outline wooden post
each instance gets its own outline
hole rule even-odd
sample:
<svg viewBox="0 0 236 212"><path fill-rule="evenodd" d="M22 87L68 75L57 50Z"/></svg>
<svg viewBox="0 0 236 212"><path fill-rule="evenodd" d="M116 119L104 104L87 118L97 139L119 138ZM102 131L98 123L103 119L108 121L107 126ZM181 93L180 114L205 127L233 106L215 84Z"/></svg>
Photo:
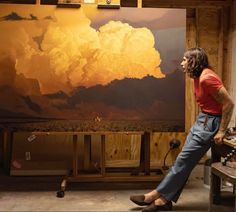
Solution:
<svg viewBox="0 0 236 212"><path fill-rule="evenodd" d="M221 10L222 14L221 16L222 20L223 36L223 53L222 78L224 85L228 91L231 86L231 76L232 50L232 39L233 41L232 34L233 31L232 26L232 21L231 19L233 10L229 7L223 7Z"/></svg>
<svg viewBox="0 0 236 212"><path fill-rule="evenodd" d="M78 174L78 150L77 148L78 136L79 135L75 134L73 136L73 176L77 176Z"/></svg>
<svg viewBox="0 0 236 212"><path fill-rule="evenodd" d="M143 171L146 175L150 175L150 132L144 132L144 133L141 138L141 143L140 160L140 164L139 171Z"/></svg>
<svg viewBox="0 0 236 212"><path fill-rule="evenodd" d="M137 6L138 8L142 8L142 0L137 0Z"/></svg>
<svg viewBox="0 0 236 212"><path fill-rule="evenodd" d="M187 104L185 104L185 132L188 132L192 125L195 121L196 120L196 116L198 113L198 107L195 101L195 97L193 92L193 85L192 80L188 77L186 75L185 81L186 85L185 86L186 88L185 97ZM187 11L187 17L186 36L187 37L186 44L187 48L189 48L196 47L199 41L197 29L198 27L198 13L197 9L192 9L188 8Z"/></svg>
<svg viewBox="0 0 236 212"><path fill-rule="evenodd" d="M7 161L8 154L8 150L7 146L8 142L8 133L9 132L5 131L3 133L3 165L5 170L9 169L8 168L8 159Z"/></svg>
<svg viewBox="0 0 236 212"><path fill-rule="evenodd" d="M89 170L91 167L91 135L84 135L84 168L85 170Z"/></svg>
<svg viewBox="0 0 236 212"><path fill-rule="evenodd" d="M5 131L4 130L3 146L4 163L4 169L8 172L6 173L10 174L11 165L12 155L13 141L14 135L13 137L13 132Z"/></svg>
<svg viewBox="0 0 236 212"><path fill-rule="evenodd" d="M211 195L210 199L211 203L209 204L219 204L220 202L220 196L221 182L220 178L215 175L212 172L211 174L211 192L210 196ZM221 157L221 155L219 153L219 146L218 146L215 144L213 144L211 150L212 159L212 163L220 161Z"/></svg>
<svg viewBox="0 0 236 212"><path fill-rule="evenodd" d="M210 176L210 186L209 199L208 212L212 212L213 197L213 190L212 192L213 186L213 173L211 173Z"/></svg>
<svg viewBox="0 0 236 212"><path fill-rule="evenodd" d="M224 32L224 16L222 8L219 12L220 13L219 16L219 27L218 31L219 35L218 48L218 58L217 73L220 77L222 79L223 66L224 60L224 35L225 37Z"/></svg>
<svg viewBox="0 0 236 212"><path fill-rule="evenodd" d="M144 144L145 142L144 149L144 153L145 151L144 158L144 171L146 175L150 175L150 141L151 135L150 137L150 132L145 132L144 135Z"/></svg>
<svg viewBox="0 0 236 212"><path fill-rule="evenodd" d="M101 173L104 178L105 174L105 135L103 135L105 134L101 135Z"/></svg>

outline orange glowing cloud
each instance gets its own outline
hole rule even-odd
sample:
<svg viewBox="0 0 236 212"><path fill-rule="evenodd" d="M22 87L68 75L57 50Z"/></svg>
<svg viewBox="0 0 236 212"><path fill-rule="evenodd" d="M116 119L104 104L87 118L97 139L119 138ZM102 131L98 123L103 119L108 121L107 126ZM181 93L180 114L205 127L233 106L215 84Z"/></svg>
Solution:
<svg viewBox="0 0 236 212"><path fill-rule="evenodd" d="M88 87L98 84L106 85L113 80L127 78L142 78L147 75L150 75L159 78L166 77L160 70L160 65L161 61L159 52L154 47L155 42L152 32L146 28L135 28L126 23L119 21L110 21L96 30L90 26L91 22L82 9L73 11L54 9L50 14L46 13L45 16L51 15L54 20L43 20L10 22L10 21L0 23L0 31L5 30L4 35L0 34L0 40L4 42L2 51L14 56L16 61L15 67L17 74L23 74L25 78L37 79L42 93L49 93L61 90L67 92L78 86L84 86ZM40 10L41 18L45 7L35 6L32 13L36 10ZM37 43L35 39L40 37L41 41ZM15 11L19 10L19 15L21 10L16 7Z"/></svg>

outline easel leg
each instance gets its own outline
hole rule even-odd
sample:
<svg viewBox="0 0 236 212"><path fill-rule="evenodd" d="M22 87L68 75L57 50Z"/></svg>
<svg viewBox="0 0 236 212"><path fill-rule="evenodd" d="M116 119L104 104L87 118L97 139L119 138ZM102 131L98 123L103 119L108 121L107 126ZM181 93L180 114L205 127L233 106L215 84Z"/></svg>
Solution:
<svg viewBox="0 0 236 212"><path fill-rule="evenodd" d="M78 145L78 135L76 134L74 135L73 136L73 168L72 173L73 177L76 177L78 174L78 147L77 149ZM67 175L63 180L61 184L61 188L60 191L57 192L57 197L62 198L64 197L65 193L65 191L68 179L67 180Z"/></svg>
<svg viewBox="0 0 236 212"><path fill-rule="evenodd" d="M141 141L140 158L140 164L138 168L132 171L131 175L138 175L140 171L145 173L145 175L150 175L150 137L151 139L150 134L149 132L145 132L145 133L141 135Z"/></svg>
<svg viewBox="0 0 236 212"><path fill-rule="evenodd" d="M101 135L101 173L104 178L105 175L105 135Z"/></svg>

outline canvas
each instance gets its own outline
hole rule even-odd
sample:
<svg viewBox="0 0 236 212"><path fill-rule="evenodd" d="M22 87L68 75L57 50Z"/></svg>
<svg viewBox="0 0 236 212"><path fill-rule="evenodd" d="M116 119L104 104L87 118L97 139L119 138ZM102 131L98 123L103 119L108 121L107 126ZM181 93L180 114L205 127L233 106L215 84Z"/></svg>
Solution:
<svg viewBox="0 0 236 212"><path fill-rule="evenodd" d="M16 128L33 131L37 130L42 131L56 130L63 131L139 131L144 130L158 132L175 132L184 131L185 109L185 79L180 66L185 48L186 14L185 9L132 8L122 8L118 10L99 10L93 5L82 5L80 9L65 9L47 5L4 5L0 6L0 40L1 44L0 55L0 120L2 127L14 124ZM17 125L24 122L24 125Z"/></svg>

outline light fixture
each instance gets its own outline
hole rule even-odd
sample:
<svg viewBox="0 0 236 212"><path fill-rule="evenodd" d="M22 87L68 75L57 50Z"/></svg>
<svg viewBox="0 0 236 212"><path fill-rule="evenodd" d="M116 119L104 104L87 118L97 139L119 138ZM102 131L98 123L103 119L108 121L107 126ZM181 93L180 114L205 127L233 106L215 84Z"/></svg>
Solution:
<svg viewBox="0 0 236 212"><path fill-rule="evenodd" d="M114 0L104 0L106 1L102 0L99 0L98 3L97 8L100 9L120 9L120 1Z"/></svg>
<svg viewBox="0 0 236 212"><path fill-rule="evenodd" d="M181 143L179 140L175 139L174 139L170 141L169 144L169 149L164 158L164 160L162 168L164 170L168 170L169 168L165 163L167 157L170 151L179 147Z"/></svg>

